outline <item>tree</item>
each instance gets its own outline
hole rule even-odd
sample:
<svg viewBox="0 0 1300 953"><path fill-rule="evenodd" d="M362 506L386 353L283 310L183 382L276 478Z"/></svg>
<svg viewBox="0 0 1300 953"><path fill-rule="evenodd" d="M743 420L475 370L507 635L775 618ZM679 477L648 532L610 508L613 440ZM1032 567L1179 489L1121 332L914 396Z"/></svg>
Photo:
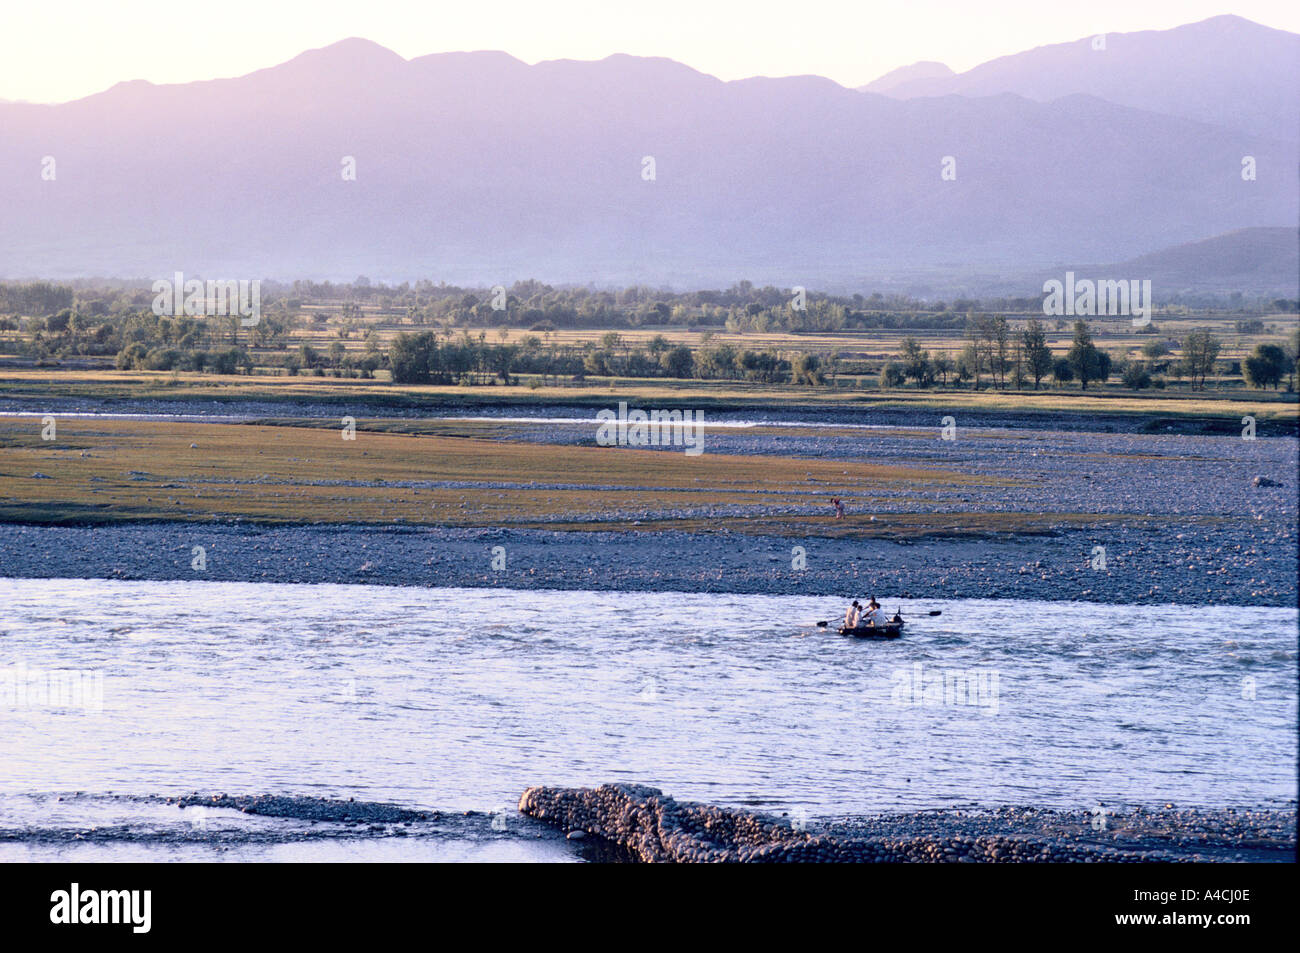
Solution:
<svg viewBox="0 0 1300 953"><path fill-rule="evenodd" d="M1221 342L1208 331L1203 329L1190 332L1183 343L1183 365L1192 384L1193 389L1204 389L1207 375L1213 371L1214 365L1221 348Z"/></svg>
<svg viewBox="0 0 1300 953"><path fill-rule="evenodd" d="M894 362L889 362L884 365L881 372L880 380L882 387L890 388L903 386L906 380L906 376L902 367Z"/></svg>
<svg viewBox="0 0 1300 953"><path fill-rule="evenodd" d="M1072 366L1068 358L1061 357L1055 360L1053 364L1052 373L1054 379L1059 386L1071 382L1074 376Z"/></svg>
<svg viewBox="0 0 1300 953"><path fill-rule="evenodd" d="M398 383L429 383L431 356L435 355L438 349L436 338L429 332L421 332L416 334L405 333L399 334L393 339L389 349L389 360L393 382Z"/></svg>
<svg viewBox="0 0 1300 953"><path fill-rule="evenodd" d="M807 384L813 386L820 385L824 378L821 368L821 362L817 355L808 353L802 353L795 356L791 363L792 383L797 384Z"/></svg>
<svg viewBox="0 0 1300 953"><path fill-rule="evenodd" d="M1005 375L1010 363L1008 359L1009 327L1005 317L999 316L993 320L991 345L993 358L992 364L998 379L999 388L1005 389L1006 383Z"/></svg>
<svg viewBox="0 0 1300 953"><path fill-rule="evenodd" d="M1161 340L1152 340L1143 345L1142 351L1145 357L1152 361L1154 361L1169 354L1169 349L1165 342Z"/></svg>
<svg viewBox="0 0 1300 953"><path fill-rule="evenodd" d="M1275 390L1280 385L1283 377L1287 372L1287 366L1291 363L1285 350L1278 345L1262 344L1257 346L1254 352L1244 363L1244 369L1247 382L1253 387L1262 388L1272 386Z"/></svg>
<svg viewBox="0 0 1300 953"><path fill-rule="evenodd" d="M252 366L252 361L246 352L240 348L232 348L214 352L207 356L213 372L217 374L235 374L241 367L248 371Z"/></svg>
<svg viewBox="0 0 1300 953"><path fill-rule="evenodd" d="M990 316L984 315L974 320L969 332L970 345L974 350L976 369L974 376L976 390L980 386L979 373L980 366L988 369L996 385L997 373L995 366L994 345L996 334L993 320Z"/></svg>
<svg viewBox="0 0 1300 953"><path fill-rule="evenodd" d="M659 359L660 365L667 376L680 379L688 379L694 375L694 358L690 349L685 346L678 346L663 352Z"/></svg>
<svg viewBox="0 0 1300 953"><path fill-rule="evenodd" d="M770 383L784 380L784 372L787 366L774 351L760 351L744 350L741 355L739 363L743 370L745 379L755 381Z"/></svg>
<svg viewBox="0 0 1300 953"><path fill-rule="evenodd" d="M1047 344L1044 330L1037 319L1030 319L1026 329L1022 334L1025 362L1028 373L1034 382L1034 389L1038 390L1041 380L1051 374L1053 367L1053 356Z"/></svg>
<svg viewBox="0 0 1300 953"><path fill-rule="evenodd" d="M1290 393L1295 390L1295 377L1300 368L1300 327L1293 332L1292 340L1287 347L1287 370L1288 378L1287 389Z"/></svg>
<svg viewBox="0 0 1300 953"><path fill-rule="evenodd" d="M960 353L957 362L957 373L960 380L973 380L975 389L978 390L980 385L980 375L982 367L982 356L978 344L973 341L966 345Z"/></svg>
<svg viewBox="0 0 1300 953"><path fill-rule="evenodd" d="M1023 343L1020 337L1014 337L1014 359L1012 363L1012 369L1011 384L1017 390L1021 390L1025 384L1026 378Z"/></svg>
<svg viewBox="0 0 1300 953"><path fill-rule="evenodd" d="M608 351L601 349L593 349L588 351L584 358L583 365L585 373L596 376L608 376L613 373L610 367L610 360L612 356Z"/></svg>
<svg viewBox="0 0 1300 953"><path fill-rule="evenodd" d="M519 350L517 346L502 344L491 351L491 367L499 377L504 385L509 386L512 382L510 372Z"/></svg>
<svg viewBox="0 0 1300 953"><path fill-rule="evenodd" d="M124 370L141 369L148 349L142 344L137 342L128 345L117 354L115 362L117 369Z"/></svg>
<svg viewBox="0 0 1300 953"><path fill-rule="evenodd" d="M1086 391L1089 380L1104 380L1109 367L1109 356L1097 349L1093 343L1086 322L1080 320L1075 322L1073 343L1067 357L1074 377L1080 381L1082 389Z"/></svg>
<svg viewBox="0 0 1300 953"><path fill-rule="evenodd" d="M57 313L49 316L46 320L46 329L52 334L62 334L67 332L72 317L72 313L71 309L63 309Z"/></svg>
<svg viewBox="0 0 1300 953"><path fill-rule="evenodd" d="M922 350L915 338L909 337L902 340L900 357L904 376L915 380L918 387L926 386L933 381L933 371L928 351Z"/></svg>
<svg viewBox="0 0 1300 953"><path fill-rule="evenodd" d="M738 375L738 353L734 347L726 344L711 348L702 348L696 360L696 369L699 376L703 379L735 379Z"/></svg>
<svg viewBox="0 0 1300 953"><path fill-rule="evenodd" d="M1124 369L1121 379L1125 386L1135 390L1143 389L1151 384L1151 377L1144 362L1138 361L1130 361Z"/></svg>

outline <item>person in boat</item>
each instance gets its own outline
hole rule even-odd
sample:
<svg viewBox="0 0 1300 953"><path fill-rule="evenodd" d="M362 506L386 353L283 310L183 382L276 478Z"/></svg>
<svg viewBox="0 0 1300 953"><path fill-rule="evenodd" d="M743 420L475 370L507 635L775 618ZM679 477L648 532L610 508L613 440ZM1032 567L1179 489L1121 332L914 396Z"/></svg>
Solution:
<svg viewBox="0 0 1300 953"><path fill-rule="evenodd" d="M860 616L859 625L875 627L876 626L884 626L886 622L885 616L879 604L873 597L868 604L866 611Z"/></svg>
<svg viewBox="0 0 1300 953"><path fill-rule="evenodd" d="M844 626L847 628L854 628L858 626L862 607L857 600L854 600L848 608L845 615Z"/></svg>

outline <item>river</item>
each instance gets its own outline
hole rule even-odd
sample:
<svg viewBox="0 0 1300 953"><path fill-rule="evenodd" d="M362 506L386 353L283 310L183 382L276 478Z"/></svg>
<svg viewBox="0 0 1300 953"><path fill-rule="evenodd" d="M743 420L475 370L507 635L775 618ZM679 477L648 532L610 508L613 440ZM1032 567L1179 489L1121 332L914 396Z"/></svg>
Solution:
<svg viewBox="0 0 1300 953"><path fill-rule="evenodd" d="M1062 808L1284 806L1296 795L1297 611L1283 608L1136 606L985 600L937 601L902 606L910 629L896 642L857 641L835 635L833 617L843 606L823 598L718 594L543 591L207 582L0 579L5 615L0 625L0 826L14 843L56 825L150 824L152 799L189 792L298 795L389 802L413 808L509 813L525 786L586 785L619 780L651 783L680 799L824 816L962 806L1029 805Z"/></svg>

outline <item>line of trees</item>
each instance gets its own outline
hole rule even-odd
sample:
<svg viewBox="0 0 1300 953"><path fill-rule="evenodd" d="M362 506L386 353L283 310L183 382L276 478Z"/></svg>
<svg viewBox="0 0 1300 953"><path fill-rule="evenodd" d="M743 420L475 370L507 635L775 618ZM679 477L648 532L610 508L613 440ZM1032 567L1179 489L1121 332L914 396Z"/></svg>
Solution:
<svg viewBox="0 0 1300 953"><path fill-rule="evenodd" d="M384 320L426 327L605 328L632 328L652 326L712 327L735 332L832 332L844 330L968 330L994 313L1030 314L1041 309L1041 296L964 298L942 301L922 300L899 294L830 294L740 281L728 288L679 292L641 286L610 290L568 286L558 287L531 280L493 288L475 288L424 281L387 286L361 276L352 283L298 281L291 283L262 282L263 312L300 313L304 307L335 309L345 320L380 315ZM0 314L43 318L67 308L75 314L112 315L148 309L153 297L150 282L87 280L56 285L48 282L0 282ZM1300 305L1291 299L1239 298L1232 305L1241 313L1295 312Z"/></svg>
<svg viewBox="0 0 1300 953"><path fill-rule="evenodd" d="M558 346L528 334L516 343L490 343L482 331L477 337L464 330L459 336L427 331L397 334L388 349L388 365L395 383L425 384L482 383L493 379L509 385L520 374L536 375L544 381L552 377L619 376L649 378L731 380L767 383L823 384L826 374L825 362L816 354L802 353L786 356L771 350L738 349L728 344L706 345L695 351L656 335L642 347L627 342L615 331L605 333L598 345Z"/></svg>
<svg viewBox="0 0 1300 953"><path fill-rule="evenodd" d="M971 327L968 340L955 361L944 355L932 356L913 337L903 339L897 359L884 365L880 380L885 387L902 387L910 380L919 388L947 382L971 382L977 390L987 378L996 389L1038 387L1050 377L1058 386L1077 381L1085 391L1090 383L1106 382L1117 370L1124 385L1136 390L1165 383L1153 374L1158 370L1187 378L1192 389L1205 389L1207 378L1215 373L1223 342L1206 329L1189 332L1181 343L1182 356L1178 361L1168 360L1171 348L1162 340L1149 341L1142 349L1147 360L1114 360L1110 354L1097 347L1086 321L1075 321L1070 350L1063 356L1055 356L1047 344L1042 323L1032 318L1020 332L1012 330L1004 316L978 318ZM1300 353L1300 330L1289 347L1261 343L1242 364L1240 371L1250 386L1279 388L1283 381L1293 390L1298 371L1297 358Z"/></svg>
<svg viewBox="0 0 1300 953"><path fill-rule="evenodd" d="M1097 347L1085 322L1077 321L1067 354L1053 354L1046 342L1046 329L1035 316L1018 328L1004 315L980 312L994 300L924 303L904 296L805 294L797 305L789 290L741 282L726 290L677 293L640 287L608 292L524 282L489 292L424 282L388 287L360 278L351 284L296 282L291 286L268 283L259 324L243 329L236 318L159 317L151 312L152 291L129 282L0 282L0 332L19 332L12 344L35 360L81 356L114 357L120 368L207 370L250 367L242 348L259 348L257 363L284 366L288 371L368 377L393 360L392 350L381 350L378 323L398 321L427 326L434 341L421 371L419 357L402 364L417 378L440 381L510 380L513 375L658 377L817 384L836 379L842 364L833 348L818 354L785 353L712 341L713 327L742 332L838 330L856 328L964 328L966 343L955 356L928 353L910 336L880 374L885 386L966 384L1016 389L1078 381L1082 389L1117 374L1128 388L1163 387L1165 375L1186 379L1198 390L1216 373L1240 374L1254 388L1294 388L1300 341L1259 345L1249 357L1219 368L1222 343L1208 330L1192 331L1174 345L1182 351L1176 361L1163 337L1152 334L1142 350L1144 360L1113 357ZM703 331L699 348L673 345L661 334L636 347L615 330L608 330L597 344L556 346L549 333L559 327L632 327L646 324L695 326ZM536 331L507 346L505 328L525 323ZM1239 334L1264 332L1262 319L1244 318L1236 322ZM317 345L294 348L293 333L307 325ZM496 325L502 343L488 346L486 326L471 334L475 325ZM999 303L1033 310L1038 299L998 299ZM344 344L356 336L364 341L363 355ZM1294 310L1296 301L1272 300L1276 310ZM320 334L339 340L318 351Z"/></svg>
<svg viewBox="0 0 1300 953"><path fill-rule="evenodd" d="M0 283L0 314L47 316L74 305L74 290L68 286L58 286L45 282L33 282L29 283Z"/></svg>
<svg viewBox="0 0 1300 953"><path fill-rule="evenodd" d="M1013 332L1005 316L984 316L975 320L968 333L968 340L955 361L945 355L932 356L912 337L902 340L898 362L887 364L882 372L882 382L887 386L899 386L912 379L919 388L938 382L970 382L978 389L986 375L994 387L1002 389L1010 384L1018 389L1031 382L1035 390L1055 370L1053 356L1046 342L1046 333L1038 319L1030 319L1023 331ZM1101 365L1110 359L1093 347L1085 325L1081 340L1076 326L1076 352L1072 349L1071 366L1077 361L1080 380L1096 379ZM1076 373L1072 366L1071 377Z"/></svg>
<svg viewBox="0 0 1300 953"><path fill-rule="evenodd" d="M241 348L229 348L217 350L184 350L176 348L149 348L139 343L133 343L122 349L116 356L115 365L120 370L182 370L223 374L252 371L253 363L247 352Z"/></svg>

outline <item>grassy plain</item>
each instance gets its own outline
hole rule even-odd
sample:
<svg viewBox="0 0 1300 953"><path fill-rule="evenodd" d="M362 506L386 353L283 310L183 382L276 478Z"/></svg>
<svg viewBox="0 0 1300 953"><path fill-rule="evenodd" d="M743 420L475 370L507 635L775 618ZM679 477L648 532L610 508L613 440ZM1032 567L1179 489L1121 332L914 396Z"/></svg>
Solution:
<svg viewBox="0 0 1300 953"><path fill-rule="evenodd" d="M0 417L0 521L44 524L99 524L139 521L201 521L237 518L267 524L354 523L465 527L510 526L599 531L663 530L804 536L911 537L1046 532L1048 524L1106 522L1107 514L955 513L870 514L875 504L887 510L899 491L921 491L954 500L978 488L1014 487L1017 481L936 469L774 456L736 456L511 442L509 426L490 422L438 423L436 432L395 432L412 428L412 421L361 421L355 440L344 440L340 429L313 422L259 424L63 418L58 423L56 441L42 441L38 419ZM730 505L825 507L825 514L711 515ZM830 520L829 497L852 494L855 504L847 519ZM629 513L674 513L637 522Z"/></svg>

